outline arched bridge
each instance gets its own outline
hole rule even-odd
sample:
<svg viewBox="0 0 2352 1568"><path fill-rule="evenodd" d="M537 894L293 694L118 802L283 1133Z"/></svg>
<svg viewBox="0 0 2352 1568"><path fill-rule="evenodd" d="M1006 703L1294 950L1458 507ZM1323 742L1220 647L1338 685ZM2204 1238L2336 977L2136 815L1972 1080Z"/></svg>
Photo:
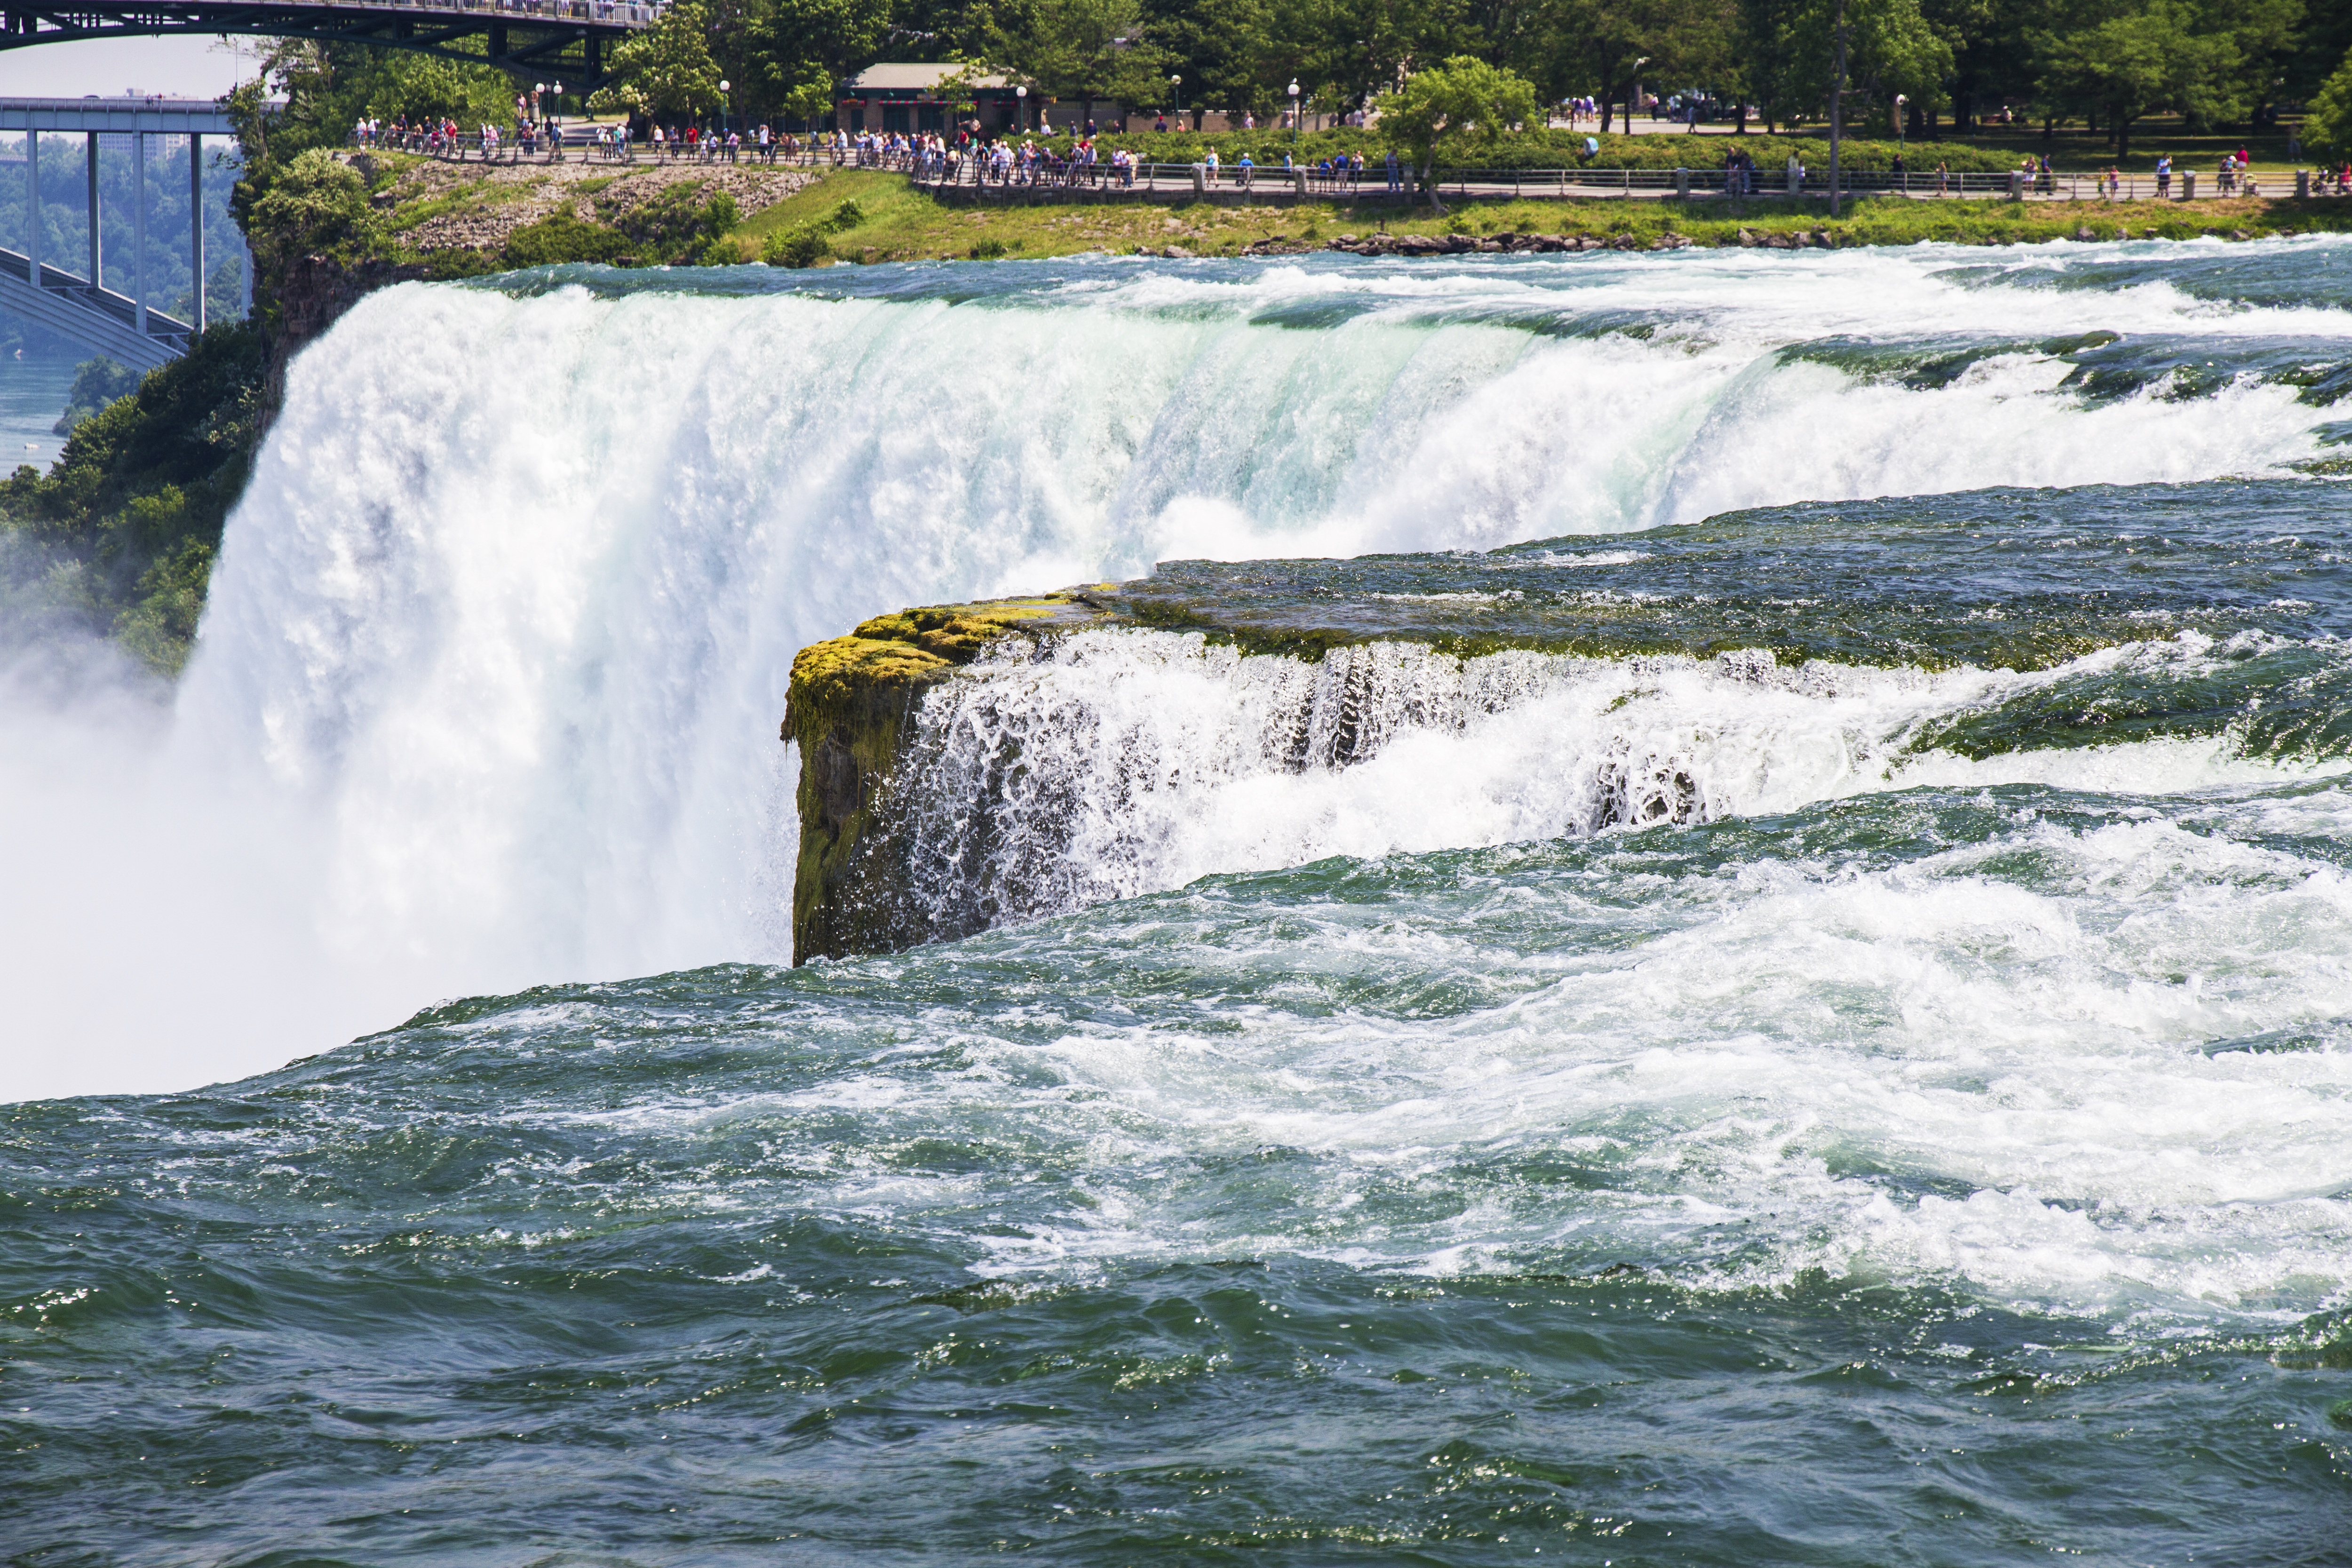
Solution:
<svg viewBox="0 0 2352 1568"><path fill-rule="evenodd" d="M0 0L0 49L110 37L172 35L276 37L395 47L504 68L519 76L562 79L569 89L591 92L609 79L606 45L651 24L660 8L643 0L74 0L52 5L31 0ZM458 40L482 38L483 53L459 49Z"/></svg>

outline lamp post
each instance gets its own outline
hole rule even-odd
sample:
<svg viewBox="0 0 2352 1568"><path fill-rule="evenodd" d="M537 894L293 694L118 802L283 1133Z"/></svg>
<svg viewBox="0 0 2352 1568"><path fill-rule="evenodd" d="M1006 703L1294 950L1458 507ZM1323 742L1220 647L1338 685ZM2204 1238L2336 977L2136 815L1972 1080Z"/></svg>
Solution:
<svg viewBox="0 0 2352 1568"><path fill-rule="evenodd" d="M1025 135L1027 131L1025 100L1028 95L1028 89L1025 85L1016 86L1017 115L1017 132Z"/></svg>
<svg viewBox="0 0 2352 1568"><path fill-rule="evenodd" d="M1906 95L1897 94L1893 100L1893 126L1898 137L1898 152L1905 146L1906 127L1903 111L1908 100Z"/></svg>
<svg viewBox="0 0 2352 1568"><path fill-rule="evenodd" d="M1294 145L1298 142L1300 124L1301 89L1298 81L1294 78L1288 84L1287 92L1290 99L1291 116Z"/></svg>
<svg viewBox="0 0 2352 1568"><path fill-rule="evenodd" d="M729 96L731 92L731 83L723 78L718 85L722 96L722 121L720 130L722 137L730 128L731 107Z"/></svg>
<svg viewBox="0 0 2352 1568"><path fill-rule="evenodd" d="M547 84L543 82L534 82L532 100L535 117L542 122L546 117L546 102Z"/></svg>
<svg viewBox="0 0 2352 1568"><path fill-rule="evenodd" d="M1181 124L1181 75L1171 74L1170 81L1174 100L1174 110Z"/></svg>

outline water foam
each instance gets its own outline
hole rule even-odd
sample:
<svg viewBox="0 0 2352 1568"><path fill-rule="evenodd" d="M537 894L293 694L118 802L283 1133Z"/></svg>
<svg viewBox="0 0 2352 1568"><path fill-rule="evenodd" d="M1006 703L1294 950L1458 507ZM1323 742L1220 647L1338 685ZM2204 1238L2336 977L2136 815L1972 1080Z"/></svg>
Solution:
<svg viewBox="0 0 2352 1568"><path fill-rule="evenodd" d="M1137 929L1034 927L992 939L975 962L995 966L1109 941L1134 963L1179 943L1195 991L1259 998L1211 1028L1095 1006L1009 1040L978 1017L954 1032L965 1072L908 1080L892 1105L894 1128L994 1123L1000 1139L1085 1149L1087 1205L992 1243L982 1273L1054 1278L1115 1261L1297 1254L1412 1273L1571 1271L1630 1263L1706 1290L1787 1286L1806 1272L1980 1293L2018 1310L2200 1322L2242 1315L2292 1319L2346 1292L2352 1056L2324 1043L2347 1013L2352 893L2338 869L2248 839L2282 802L2217 802L2199 831L2168 821L2062 822L2014 798L1983 841L1874 864L1815 814L1706 875L1661 876L1648 854L1536 854L1348 892L1230 889L1159 902ZM2231 1047L2231 1040L2298 1023L2315 1041L2284 1051ZM1860 837L1904 837L1901 816L1853 820ZM2345 799L2332 789L2300 807L2340 826ZM845 1173L845 1205L866 1178Z"/></svg>
<svg viewBox="0 0 2352 1568"><path fill-rule="evenodd" d="M1923 251L1815 258L1701 257L1677 267L1611 258L1506 268L1069 266L1004 268L998 296L969 305L927 297L918 271L893 300L754 292L698 297L693 273L602 294L409 286L372 296L290 369L288 402L226 538L206 621L154 787L164 798L236 800L293 864L267 899L307 932L298 976L284 973L275 920L236 943L257 984L304 983L355 1001L269 1047L287 1054L383 1020L378 976L412 998L782 952L792 763L772 741L793 650L893 606L1140 573L1161 557L1496 546L1548 532L1619 531L1738 505L1999 483L2195 477L2272 466L2311 452L2318 417L2275 388L2242 386L2191 405L2148 395L2088 409L2046 391L2047 364L1993 365L1939 393L1864 385L1819 364L1780 365L1779 348L1825 332L2081 330L2087 313L2122 331L2352 334L2341 312L2223 307L2152 287L2064 295L1943 276L2011 253ZM1524 331L1530 318L1632 316L1653 336ZM1489 798L1479 834L1513 834L1545 814ZM54 1083L130 1088L92 1051ZM11 985L65 995L87 978L12 973ZM138 803L98 785L100 816L136 824ZM1337 305L1328 324L1298 327L1282 313ZM193 1056L181 1083L215 1073Z"/></svg>
<svg viewBox="0 0 2352 1568"><path fill-rule="evenodd" d="M1784 813L1824 799L1921 784L1972 788L2022 782L2147 795L2332 772L2337 764L2242 758L2230 737L2151 740L2114 746L2012 751L1977 760L1913 745L1928 723L2126 668L2210 669L2214 645L2200 636L2102 650L2043 672L1864 668L1818 661L1786 669L1761 649L1717 657L1606 659L1515 652L1463 659L1414 644L1376 644L1336 649L1318 661L1245 655L1192 634L1123 630L1078 633L1031 652L1012 649L928 694L898 811L915 826L915 871L935 930L952 932L1167 889L1211 873L1589 835L1611 827Z"/></svg>

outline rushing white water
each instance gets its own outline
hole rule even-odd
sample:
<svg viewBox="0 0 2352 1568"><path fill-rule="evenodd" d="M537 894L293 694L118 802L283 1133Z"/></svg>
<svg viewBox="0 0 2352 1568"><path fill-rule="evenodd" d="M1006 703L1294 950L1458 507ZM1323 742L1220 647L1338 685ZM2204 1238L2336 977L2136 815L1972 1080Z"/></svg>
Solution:
<svg viewBox="0 0 2352 1568"><path fill-rule="evenodd" d="M1817 662L1785 670L1760 649L1701 662L1683 658L1595 659L1514 652L1466 659L1393 642L1338 649L1318 662L1241 654L1192 635L1123 630L1068 636L1037 656L1011 650L929 693L899 812L916 826L915 868L937 930L1032 918L1181 886L1204 874L1588 835L1610 826L1783 813L1828 798L1927 784L1969 788L2025 781L2076 788L2162 792L2338 773L2339 765L2245 761L2229 738L2015 752L1973 760L1908 749L1923 724L2126 667L2191 668L2211 663L2211 644L2200 637L2109 649L2037 673L1856 668Z"/></svg>
<svg viewBox="0 0 2352 1568"><path fill-rule="evenodd" d="M68 923L8 977L73 1051L13 1068L0 1093L198 1081L310 1049L447 994L783 954L793 760L774 740L793 651L893 606L1139 574L1158 559L1491 547L1533 537L1692 521L1733 506L2021 483L2130 482L2267 471L2315 454L2325 411L2250 381L2194 401L2148 395L2089 405L2053 391L2066 367L2029 353L1990 360L1936 391L1874 384L1776 352L1821 336L2109 331L2352 342L2352 318L2336 310L2215 305L2158 282L2085 294L1958 279L1960 262L2046 275L2073 247L2025 254L1918 249L1798 256L1593 257L1506 267L1175 268L1091 260L988 273L1001 296L955 304L908 272L898 298L699 294L690 274L660 293L404 287L370 298L291 368L287 405L225 542L199 650L179 692L170 736L71 786L85 816L125 824L125 862L178 865L154 847L206 837L237 868L172 894L204 926L207 888L230 885L205 935L240 981L184 1003L130 1003L96 1026L71 1022L102 933ZM1239 863L1373 845L1483 841L1564 820L1568 806L1497 804L1491 795L1413 833L1256 829ZM158 1038L203 1017L184 1070L115 1069L121 1037ZM1762 739L1748 767L1780 777L1853 762L1774 756ZM230 998L259 986L286 1006L248 1028ZM1220 864L1217 837L1148 881ZM1561 328L1618 312L1650 335Z"/></svg>

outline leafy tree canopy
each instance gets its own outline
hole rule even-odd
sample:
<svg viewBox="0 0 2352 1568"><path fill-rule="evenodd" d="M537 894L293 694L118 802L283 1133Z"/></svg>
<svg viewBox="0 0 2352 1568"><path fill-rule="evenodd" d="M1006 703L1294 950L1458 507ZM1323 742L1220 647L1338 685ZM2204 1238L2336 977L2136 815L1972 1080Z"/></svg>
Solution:
<svg viewBox="0 0 2352 1568"><path fill-rule="evenodd" d="M1387 107L1381 123L1392 143L1409 152L1414 167L1425 184L1442 154L1449 163L1473 162L1477 151L1506 137L1517 127L1542 123L1543 110L1533 86L1518 76L1470 56L1456 56L1440 66L1414 73Z"/></svg>

